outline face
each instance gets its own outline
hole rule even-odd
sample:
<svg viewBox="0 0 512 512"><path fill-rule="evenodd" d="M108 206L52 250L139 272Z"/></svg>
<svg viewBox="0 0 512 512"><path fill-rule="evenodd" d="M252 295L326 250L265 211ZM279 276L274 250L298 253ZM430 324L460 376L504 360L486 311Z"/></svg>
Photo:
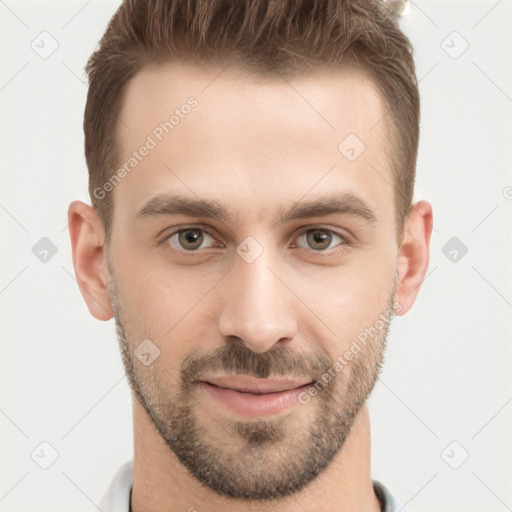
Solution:
<svg viewBox="0 0 512 512"><path fill-rule="evenodd" d="M221 495L267 500L296 492L322 472L342 448L356 416L375 384L380 369L395 298L397 255L394 201L386 155L385 123L376 124L386 113L374 83L362 71L350 66L290 80L262 81L231 69L212 72L186 65L171 64L144 69L128 85L121 113L122 166L129 169L113 187L114 212L108 258L109 288L123 360L134 395L164 441L190 473Z"/></svg>

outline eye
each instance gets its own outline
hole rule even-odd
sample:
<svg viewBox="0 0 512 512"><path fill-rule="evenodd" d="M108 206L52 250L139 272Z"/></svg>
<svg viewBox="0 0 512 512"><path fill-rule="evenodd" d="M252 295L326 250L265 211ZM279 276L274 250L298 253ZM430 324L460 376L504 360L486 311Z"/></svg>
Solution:
<svg viewBox="0 0 512 512"><path fill-rule="evenodd" d="M216 242L212 236L202 229L198 228L186 228L175 232L163 240L163 243L169 243L173 248L178 250L193 251L210 247L214 245L207 245L212 242ZM202 244L206 244L206 247Z"/></svg>
<svg viewBox="0 0 512 512"><path fill-rule="evenodd" d="M303 247L307 249L309 248L319 252L328 250L339 246L349 244L346 238L333 232L331 229L322 229L318 228L316 229L311 229L299 235L298 240L301 240L305 238L305 240L309 247ZM331 244L337 241L338 239L339 243L332 246Z"/></svg>

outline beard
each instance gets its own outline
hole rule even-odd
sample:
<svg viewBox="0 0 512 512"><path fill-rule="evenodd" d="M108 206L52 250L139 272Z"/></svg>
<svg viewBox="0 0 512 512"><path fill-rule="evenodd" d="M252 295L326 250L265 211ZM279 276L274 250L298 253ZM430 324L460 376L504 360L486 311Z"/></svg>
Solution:
<svg viewBox="0 0 512 512"><path fill-rule="evenodd" d="M182 362L179 376L174 376L157 361L145 367L134 357L134 350L140 341L139 337L130 335L130 323L124 318L114 272L110 270L109 291L115 315L115 324L124 368L133 394L151 419L161 437L191 475L218 494L240 499L269 500L281 498L298 492L324 470L343 446L358 414L374 387L382 367L395 297L396 274L386 306L372 325L380 325L372 339L340 370L334 374L335 364L323 351L305 353L287 348L273 349L263 353L254 353L236 336L223 346L205 354L190 353ZM236 420L210 414L202 402L205 398L197 389L202 375L216 371L249 375L259 378L274 376L306 376L316 383L316 394L301 405L295 405L286 416L277 418L262 417ZM331 379L321 379L330 373Z"/></svg>

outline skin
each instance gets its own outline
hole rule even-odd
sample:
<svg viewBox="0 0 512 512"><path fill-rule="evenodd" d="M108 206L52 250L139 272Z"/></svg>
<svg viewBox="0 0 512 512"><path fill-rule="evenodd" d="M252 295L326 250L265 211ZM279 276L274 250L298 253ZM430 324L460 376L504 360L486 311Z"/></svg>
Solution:
<svg viewBox="0 0 512 512"><path fill-rule="evenodd" d="M381 510L371 483L370 421L365 401L377 378L386 342L387 326L306 405L299 404L254 424L253 438L235 427L259 419L241 417L183 379L183 362L192 357L198 360L223 349L239 366L240 373L256 371L243 357L238 362L233 347L238 346L259 361L268 356L270 373L285 375L292 372L281 363L313 375L313 363L332 363L349 349L353 340L392 307L396 315L404 315L413 306L428 267L433 208L426 200L415 203L407 216L402 238L397 236L394 196L386 155L386 122L375 124L387 112L375 86L365 73L349 64L337 71L323 71L291 80L262 80L233 69L211 71L177 63L145 68L128 83L120 117L129 128L118 127L125 162L151 132L192 95L199 104L114 188L114 212L111 242L106 246L104 227L95 209L77 200L68 208L75 274L90 313L99 320L115 319L125 367L133 390L134 472L132 503L133 512L162 510L257 511L293 511L299 507L311 512L330 509L370 511ZM253 489L253 497L235 497L201 482L173 451L169 438L186 415L201 432L199 439L206 464L214 453L237 467L238 488ZM349 193L361 198L374 211L376 223L369 223L357 215L334 213L276 223L276 211L331 193ZM234 214L226 221L182 214L138 217L137 212L155 195L165 192L196 198L215 199ZM270 487L302 464L313 466L307 456L313 425L319 425L320 439L332 444L332 455L320 454L326 464L288 496ZM186 251L171 234L186 227L206 229L200 249ZM367 148L353 163L346 159L337 147L349 133L357 134ZM159 357L147 367L134 357L134 349L146 338L160 348ZM249 264L235 250L250 235L264 251ZM316 229L327 230L327 243L305 235ZM345 422L346 431L327 434L327 427ZM206 369L218 371L224 359ZM256 482L264 486L257 499ZM187 431L183 444L194 437ZM380 179L372 165L387 179ZM271 441L271 432L281 435Z"/></svg>

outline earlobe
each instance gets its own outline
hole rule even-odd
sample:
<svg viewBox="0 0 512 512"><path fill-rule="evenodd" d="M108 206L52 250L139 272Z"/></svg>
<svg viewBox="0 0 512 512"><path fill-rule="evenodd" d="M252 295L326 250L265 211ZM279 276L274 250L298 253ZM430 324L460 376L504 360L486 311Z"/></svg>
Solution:
<svg viewBox="0 0 512 512"><path fill-rule="evenodd" d="M416 299L428 269L429 260L430 241L433 223L432 205L426 201L420 201L412 206L405 223L404 236L398 259L398 281L396 297L397 306L395 310L397 315L402 315L411 309Z"/></svg>
<svg viewBox="0 0 512 512"><path fill-rule="evenodd" d="M103 224L96 210L92 207L80 201L73 201L68 208L68 220L72 249L73 265L79 289L92 316L100 320L110 320L114 315L108 291L108 278L106 260L106 255L104 250L105 238L105 232Z"/></svg>

